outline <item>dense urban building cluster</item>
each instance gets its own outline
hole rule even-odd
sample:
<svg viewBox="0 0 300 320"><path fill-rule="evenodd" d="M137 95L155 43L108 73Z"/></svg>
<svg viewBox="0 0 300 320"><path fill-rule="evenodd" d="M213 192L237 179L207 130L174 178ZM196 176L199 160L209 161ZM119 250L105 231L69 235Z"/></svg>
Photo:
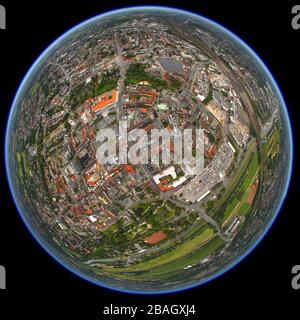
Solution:
<svg viewBox="0 0 300 320"><path fill-rule="evenodd" d="M11 138L18 183L34 217L35 224L47 229L48 235L61 251L66 253L72 262L96 275L127 281L170 281L181 272L201 278L219 268L221 261L238 255L231 247L259 231L263 223L259 212L269 210L280 169L282 128L278 98L269 82L259 72L259 68L243 50L220 33L199 22L167 14L135 14L102 19L74 32L47 55L41 63L41 69L27 89L27 95L20 102L17 129ZM115 161L103 165L97 161L98 135L99 130L110 128L118 138L120 121L127 122L128 134L137 128L143 129L150 135L153 129L167 130L204 129L204 164L202 172L194 173L188 162L152 164L150 157L148 164L119 164ZM159 156L166 147L172 155L174 142L171 135L169 142L160 144L157 150ZM146 142L139 152L147 152L151 142ZM196 142L187 147L195 156Z"/></svg>

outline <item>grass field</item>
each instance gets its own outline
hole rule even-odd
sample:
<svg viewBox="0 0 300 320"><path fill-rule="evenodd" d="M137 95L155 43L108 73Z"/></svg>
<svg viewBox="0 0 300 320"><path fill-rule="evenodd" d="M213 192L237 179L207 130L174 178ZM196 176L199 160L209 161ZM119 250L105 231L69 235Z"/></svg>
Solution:
<svg viewBox="0 0 300 320"><path fill-rule="evenodd" d="M277 126L275 124L274 126L266 141L263 146L263 151L266 158L266 164L268 168L271 168L273 164L280 152L280 142L281 144L280 138L280 132Z"/></svg>
<svg viewBox="0 0 300 320"><path fill-rule="evenodd" d="M159 268L151 270L148 274L147 272L147 277L151 276L152 277L163 276L167 274L169 277L172 273L176 272L177 273L182 271L182 269L186 267L194 264L199 262L202 259L208 256L214 252L224 244L224 241L217 237L216 237L204 245L202 246L200 250L189 255L181 259L175 261L171 263L165 265Z"/></svg>
<svg viewBox="0 0 300 320"><path fill-rule="evenodd" d="M136 64L131 64L128 69L126 75L125 84L136 84L142 81L144 81L148 82L151 86L152 87L156 89L164 89L168 87L168 83L166 81L159 78L155 77L146 71L146 65L145 65L141 63L134 63Z"/></svg>
<svg viewBox="0 0 300 320"><path fill-rule="evenodd" d="M104 269L110 273L113 272L130 272L146 270L160 266L178 259L183 257L186 255L191 253L196 250L202 245L210 239L214 237L214 233L213 229L208 227L201 234L179 246L169 252L162 255L156 258L141 262L127 268L110 268Z"/></svg>
<svg viewBox="0 0 300 320"><path fill-rule="evenodd" d="M244 215L250 210L250 206L247 202L247 198L250 192L252 186L255 181L259 168L257 153L255 153L251 158L247 169L239 187L234 193L239 196L234 196L229 202L225 208L224 212L221 219L220 218L220 223L224 226L230 219L234 215Z"/></svg>
<svg viewBox="0 0 300 320"><path fill-rule="evenodd" d="M246 190L248 189L250 184L253 179L253 178L257 171L259 166L257 154L256 152L251 159L251 161L247 170L245 179L244 180L242 184L242 190Z"/></svg>
<svg viewBox="0 0 300 320"><path fill-rule="evenodd" d="M226 208L223 214L223 218L222 221L225 221L230 215L237 205L238 205L239 201L235 196L229 203L226 207Z"/></svg>
<svg viewBox="0 0 300 320"><path fill-rule="evenodd" d="M181 273L184 268L188 266L191 266L197 263L202 259L210 255L218 249L224 245L224 241L217 237L216 237L211 240L205 244L198 250L182 258L169 263L165 264L161 266L139 274L122 274L117 276L125 279L138 280L160 278L169 278L176 275L176 274Z"/></svg>
<svg viewBox="0 0 300 320"><path fill-rule="evenodd" d="M175 211L168 207L169 206L164 205L154 212L154 218L158 223L162 223L170 219L175 215Z"/></svg>
<svg viewBox="0 0 300 320"><path fill-rule="evenodd" d="M29 165L27 160L27 156L25 152L17 152L16 157L17 155L18 172L19 178L24 179L29 177L30 175L30 170Z"/></svg>
<svg viewBox="0 0 300 320"><path fill-rule="evenodd" d="M250 205L248 203L244 202L243 202L239 209L238 214L239 215L245 215L248 211L250 209Z"/></svg>
<svg viewBox="0 0 300 320"><path fill-rule="evenodd" d="M111 225L108 229L107 228L104 232L103 230L103 234L104 234L108 237L112 237L114 233L116 233L118 230L118 228L116 224Z"/></svg>

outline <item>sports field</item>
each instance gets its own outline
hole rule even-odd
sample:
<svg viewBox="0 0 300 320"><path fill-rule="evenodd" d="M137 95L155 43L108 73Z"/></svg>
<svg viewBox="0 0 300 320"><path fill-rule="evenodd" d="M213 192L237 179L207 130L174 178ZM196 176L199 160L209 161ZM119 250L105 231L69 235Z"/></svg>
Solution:
<svg viewBox="0 0 300 320"><path fill-rule="evenodd" d="M201 263L201 260L209 256L224 245L224 241L218 237L214 237L214 238L205 244L198 250L181 258L165 264L158 267L154 267L150 269L139 272L134 273L118 274L118 277L125 279L137 280L150 279L164 279L172 277L182 272L183 268L190 268L197 264Z"/></svg>
<svg viewBox="0 0 300 320"><path fill-rule="evenodd" d="M147 270L158 267L184 257L184 256L188 255L193 252L200 248L203 244L215 237L214 231L212 228L208 227L199 235L192 239L178 246L174 249L156 258L151 259L146 261L140 262L132 266L125 268L105 268L104 270L110 273L121 272L131 272Z"/></svg>

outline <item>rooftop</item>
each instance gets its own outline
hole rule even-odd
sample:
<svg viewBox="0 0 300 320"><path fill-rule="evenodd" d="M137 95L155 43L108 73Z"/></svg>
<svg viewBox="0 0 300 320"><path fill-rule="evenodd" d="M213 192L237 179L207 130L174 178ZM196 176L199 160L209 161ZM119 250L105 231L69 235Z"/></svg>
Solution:
<svg viewBox="0 0 300 320"><path fill-rule="evenodd" d="M96 112L100 110L113 104L117 101L118 97L118 91L114 89L115 90L108 91L104 93L96 98L96 104L92 109L93 112Z"/></svg>
<svg viewBox="0 0 300 320"><path fill-rule="evenodd" d="M184 76L185 73L183 68L182 63L177 62L175 61L171 58L166 57L164 58L159 58L158 61L163 70L169 73L177 74L183 76Z"/></svg>

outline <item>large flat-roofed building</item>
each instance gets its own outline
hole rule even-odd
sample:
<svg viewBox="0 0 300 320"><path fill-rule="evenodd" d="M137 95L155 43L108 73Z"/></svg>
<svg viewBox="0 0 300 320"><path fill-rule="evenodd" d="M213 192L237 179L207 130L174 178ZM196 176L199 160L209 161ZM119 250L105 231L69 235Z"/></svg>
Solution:
<svg viewBox="0 0 300 320"><path fill-rule="evenodd" d="M181 200L183 200L189 203L199 202L207 196L215 186L223 180L234 159L235 149L229 141L223 141L211 163L197 176L191 180L191 181L178 191L174 194Z"/></svg>
<svg viewBox="0 0 300 320"><path fill-rule="evenodd" d="M227 111L230 109L230 105L229 103L220 91L214 90L213 91L213 100L215 101L219 108L222 108Z"/></svg>
<svg viewBox="0 0 300 320"><path fill-rule="evenodd" d="M96 100L96 104L93 108L92 106L92 111L98 114L105 108L112 106L116 104L118 100L118 91L114 89L115 90L108 91L99 96L94 100Z"/></svg>
<svg viewBox="0 0 300 320"><path fill-rule="evenodd" d="M162 58L160 58L159 57L158 62L163 71L170 74L175 74L184 77L185 75L185 71L184 71L182 63L175 61L172 58L166 57Z"/></svg>

